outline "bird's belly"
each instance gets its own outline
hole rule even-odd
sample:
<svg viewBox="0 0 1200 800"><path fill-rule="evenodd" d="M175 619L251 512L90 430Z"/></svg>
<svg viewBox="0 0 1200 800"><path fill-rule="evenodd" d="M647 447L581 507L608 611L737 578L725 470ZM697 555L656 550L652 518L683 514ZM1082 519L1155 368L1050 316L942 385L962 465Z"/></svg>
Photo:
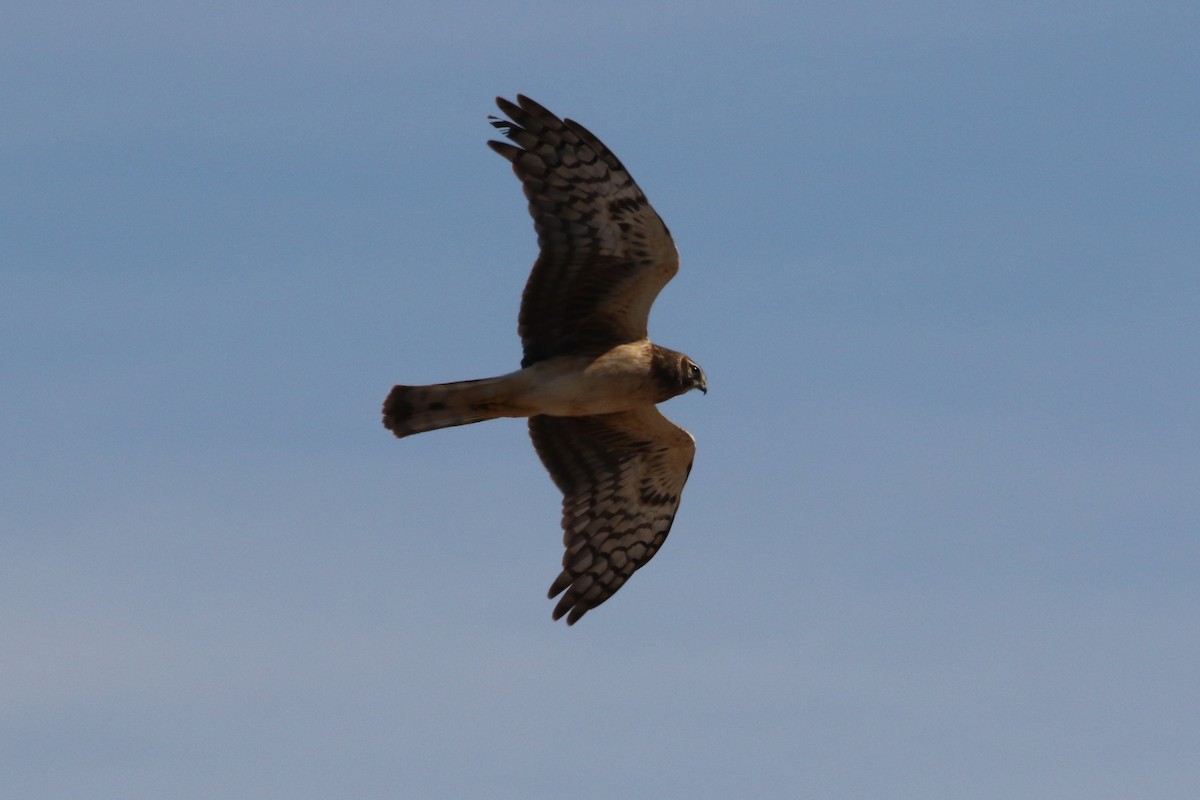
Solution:
<svg viewBox="0 0 1200 800"><path fill-rule="evenodd" d="M532 413L553 416L577 416L613 413L653 403L653 398L644 375L616 369L576 369L550 372L539 376L534 376L523 399Z"/></svg>

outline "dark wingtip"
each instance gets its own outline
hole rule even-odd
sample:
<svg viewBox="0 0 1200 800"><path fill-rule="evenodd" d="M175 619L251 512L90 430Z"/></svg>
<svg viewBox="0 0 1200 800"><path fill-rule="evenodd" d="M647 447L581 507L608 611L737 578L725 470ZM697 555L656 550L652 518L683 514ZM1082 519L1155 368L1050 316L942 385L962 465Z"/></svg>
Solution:
<svg viewBox="0 0 1200 800"><path fill-rule="evenodd" d="M488 121L492 126L507 135L513 130L515 126L511 121L492 115L488 115Z"/></svg>
<svg viewBox="0 0 1200 800"><path fill-rule="evenodd" d="M557 621L566 616L566 626L572 626L587 613L588 609L576 606L570 607L564 607L565 603L560 603L552 613L552 620Z"/></svg>
<svg viewBox="0 0 1200 800"><path fill-rule="evenodd" d="M572 577L564 570L551 586L548 592L548 597L552 599L566 590L566 594L560 598L552 613L552 619L556 621L566 616L566 625L573 626L589 609L578 602L579 598L574 596L569 587L572 582Z"/></svg>
<svg viewBox="0 0 1200 800"><path fill-rule="evenodd" d="M514 103L502 97L497 96L495 100L497 107L510 118L521 113L521 106ZM521 102L522 95L517 95L518 102Z"/></svg>
<svg viewBox="0 0 1200 800"><path fill-rule="evenodd" d="M547 596L550 600L554 598L570 586L573 577L564 569L554 581L548 591Z"/></svg>
<svg viewBox="0 0 1200 800"><path fill-rule="evenodd" d="M551 112L539 103L526 95L518 93L516 96L517 102L524 111L542 115L554 116Z"/></svg>

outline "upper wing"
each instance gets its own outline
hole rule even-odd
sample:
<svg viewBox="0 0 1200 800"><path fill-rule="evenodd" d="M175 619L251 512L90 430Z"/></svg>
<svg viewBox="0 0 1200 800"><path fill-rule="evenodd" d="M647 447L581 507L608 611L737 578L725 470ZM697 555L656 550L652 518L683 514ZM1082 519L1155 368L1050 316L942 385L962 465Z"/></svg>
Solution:
<svg viewBox="0 0 1200 800"><path fill-rule="evenodd" d="M509 119L492 118L493 124L518 146L490 140L489 145L513 164L513 169L522 182L538 236L540 253L524 290L519 319L519 331L524 349L523 366L562 353L585 352L647 337L648 312L657 294L678 270L678 255L668 230L619 160L592 134L573 120L561 120L531 99L518 94L517 105L498 97L497 104Z"/></svg>
<svg viewBox="0 0 1200 800"><path fill-rule="evenodd" d="M537 416L529 418L529 430L539 457L564 495L562 524L564 531L563 571L548 590L551 598L566 590L552 614L555 620L566 614L569 626L615 593L636 570L649 561L661 546L670 529L694 458L695 444L689 433L670 422L652 404L640 409L607 415L580 417Z"/></svg>

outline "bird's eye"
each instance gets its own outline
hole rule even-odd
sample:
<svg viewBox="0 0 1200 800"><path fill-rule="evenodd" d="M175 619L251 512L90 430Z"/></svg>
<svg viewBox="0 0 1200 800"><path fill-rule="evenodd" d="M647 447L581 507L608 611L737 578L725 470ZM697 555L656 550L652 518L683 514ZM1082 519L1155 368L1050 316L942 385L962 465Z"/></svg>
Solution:
<svg viewBox="0 0 1200 800"><path fill-rule="evenodd" d="M699 379L701 372L700 368L695 364L691 364L690 369L690 374L693 379Z"/></svg>

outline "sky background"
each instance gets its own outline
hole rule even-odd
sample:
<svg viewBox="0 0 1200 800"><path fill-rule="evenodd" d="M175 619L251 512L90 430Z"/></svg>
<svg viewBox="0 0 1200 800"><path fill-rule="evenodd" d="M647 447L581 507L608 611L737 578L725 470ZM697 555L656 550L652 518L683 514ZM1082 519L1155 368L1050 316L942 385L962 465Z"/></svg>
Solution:
<svg viewBox="0 0 1200 800"><path fill-rule="evenodd" d="M0 38L0 771L11 798L731 798L1180 798L1200 795L1200 7L1195 2L747 2L273 3L17 2L6 6ZM695 467L665 549L616 596L572 628L551 621L545 590L559 570L559 497L516 420L393 439L378 422L390 386L505 373L520 361L516 309L537 245L516 178L485 145L493 96L519 92L587 125L621 157L673 231L684 265L654 306L651 335L704 365L711 387L663 406L699 442Z"/></svg>

